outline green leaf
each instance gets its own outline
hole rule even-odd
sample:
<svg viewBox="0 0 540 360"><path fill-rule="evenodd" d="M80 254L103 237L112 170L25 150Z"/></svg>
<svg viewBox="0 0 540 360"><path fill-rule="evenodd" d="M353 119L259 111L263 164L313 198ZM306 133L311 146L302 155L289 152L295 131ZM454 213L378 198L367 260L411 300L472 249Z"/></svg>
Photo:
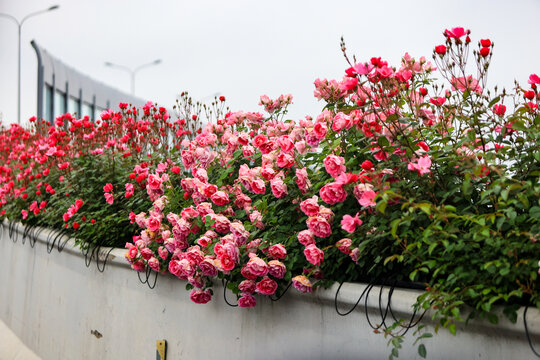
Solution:
<svg viewBox="0 0 540 360"><path fill-rule="evenodd" d="M540 207L538 206L534 206L530 208L529 213L530 216L537 219L540 219Z"/></svg>
<svg viewBox="0 0 540 360"><path fill-rule="evenodd" d="M422 358L426 358L427 354L427 352L424 344L420 344L418 347L418 353Z"/></svg>
<svg viewBox="0 0 540 360"><path fill-rule="evenodd" d="M450 323L448 326L448 330L449 330L451 334L455 336L457 331L456 326L454 323Z"/></svg>
<svg viewBox="0 0 540 360"><path fill-rule="evenodd" d="M416 205L419 208L424 212L429 215L431 215L431 204L427 203L420 203Z"/></svg>
<svg viewBox="0 0 540 360"><path fill-rule="evenodd" d="M390 144L388 140L385 136L380 136L377 141L378 145L382 148L382 147L389 146Z"/></svg>
<svg viewBox="0 0 540 360"><path fill-rule="evenodd" d="M494 314L490 313L488 314L487 315L488 321L493 324L498 324L498 316Z"/></svg>
<svg viewBox="0 0 540 360"><path fill-rule="evenodd" d="M487 106L491 108L493 106L498 102L500 101L500 96L497 96L497 97L490 101L489 105Z"/></svg>
<svg viewBox="0 0 540 360"><path fill-rule="evenodd" d="M376 209L381 213L384 214L387 206L387 202L386 200L382 200L376 205Z"/></svg>

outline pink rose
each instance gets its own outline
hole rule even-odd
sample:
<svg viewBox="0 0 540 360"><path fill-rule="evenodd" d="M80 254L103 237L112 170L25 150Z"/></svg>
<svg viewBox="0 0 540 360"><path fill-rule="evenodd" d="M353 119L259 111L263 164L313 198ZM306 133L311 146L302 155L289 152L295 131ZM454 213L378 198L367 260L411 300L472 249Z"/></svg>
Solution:
<svg viewBox="0 0 540 360"><path fill-rule="evenodd" d="M303 275L297 275L299 276L295 276L292 280L293 287L295 288L301 292L306 293L310 293L312 290L312 285L307 277Z"/></svg>
<svg viewBox="0 0 540 360"><path fill-rule="evenodd" d="M229 232L230 230L230 222L225 216L221 215L216 215L212 217L215 221L214 225L213 225L215 229L218 233L225 234Z"/></svg>
<svg viewBox="0 0 540 360"><path fill-rule="evenodd" d="M288 168L294 165L295 162L294 157L289 154L284 153L280 153L277 157L276 161L277 165L281 168Z"/></svg>
<svg viewBox="0 0 540 360"><path fill-rule="evenodd" d="M316 217L312 217L308 218L307 223L308 227L315 236L322 237L326 237L330 236L331 232L331 227L327 220L320 216L314 216Z"/></svg>
<svg viewBox="0 0 540 360"><path fill-rule="evenodd" d="M272 192L276 198L281 198L288 194L286 185L280 177L274 177L270 182Z"/></svg>
<svg viewBox="0 0 540 360"><path fill-rule="evenodd" d="M316 216L319 212L318 198L316 195L311 198L305 200L300 203L300 207L302 211L303 212L308 216Z"/></svg>
<svg viewBox="0 0 540 360"><path fill-rule="evenodd" d="M373 186L369 184L360 184L356 185L353 191L354 195L358 201L361 206L366 207L375 206L374 198L376 197L376 193L372 190Z"/></svg>
<svg viewBox="0 0 540 360"><path fill-rule="evenodd" d="M201 271L204 276L214 277L217 276L218 272L214 262L211 258L205 257L205 259L198 264L199 267Z"/></svg>
<svg viewBox="0 0 540 360"><path fill-rule="evenodd" d="M212 194L210 198L214 204L219 205L217 206L222 206L228 203L229 202L229 198L227 194L225 192L221 191L218 191L213 194Z"/></svg>
<svg viewBox="0 0 540 360"><path fill-rule="evenodd" d="M153 258L153 253L151 249L147 248L144 248L140 250L141 256L144 258L142 259L149 260L152 256Z"/></svg>
<svg viewBox="0 0 540 360"><path fill-rule="evenodd" d="M345 201L346 197L347 197L347 193L341 184L337 183L329 183L321 188L320 193L321 199L328 204L333 205Z"/></svg>
<svg viewBox="0 0 540 360"><path fill-rule="evenodd" d="M269 274L272 276L276 278L282 279L284 276L286 272L286 266L281 262L277 260L272 260L268 262L269 270Z"/></svg>
<svg viewBox="0 0 540 360"><path fill-rule="evenodd" d="M158 259L154 257L151 257L148 261L148 263L149 267L155 271L159 272L160 270L160 264Z"/></svg>
<svg viewBox="0 0 540 360"><path fill-rule="evenodd" d="M256 179L252 179L249 184L253 193L258 194L264 194L266 191L266 186L263 180L259 178L254 178Z"/></svg>
<svg viewBox="0 0 540 360"><path fill-rule="evenodd" d="M261 175L267 180L271 180L276 174L275 170L272 167L268 166L264 166L261 171Z"/></svg>
<svg viewBox="0 0 540 360"><path fill-rule="evenodd" d="M322 140L326 135L328 130L326 124L319 122L314 125L313 132L315 136L318 140Z"/></svg>
<svg viewBox="0 0 540 360"><path fill-rule="evenodd" d="M253 139L253 145L258 148L264 145L267 141L266 135L260 134Z"/></svg>
<svg viewBox="0 0 540 360"><path fill-rule="evenodd" d="M178 260L171 260L169 263L168 267L168 271L172 274L178 277L180 277L181 273L181 268Z"/></svg>
<svg viewBox="0 0 540 360"><path fill-rule="evenodd" d="M274 294L277 288L277 283L273 280L267 277L264 277L263 279L256 284L256 292L257 292L263 295L270 295Z"/></svg>
<svg viewBox="0 0 540 360"><path fill-rule="evenodd" d="M453 78L451 79L452 89L453 90L458 90L462 92L464 92L467 90L473 91L479 94L481 94L483 91L482 87L479 85L479 81L476 79L471 76L473 75L470 75L466 77Z"/></svg>
<svg viewBox="0 0 540 360"><path fill-rule="evenodd" d="M297 236L297 237L299 241L302 245L307 246L311 244L315 244L315 242L312 231L310 230L302 230Z"/></svg>
<svg viewBox="0 0 540 360"><path fill-rule="evenodd" d="M221 269L224 271L229 271L235 268L235 264L236 266L235 259L228 254L227 253L223 253L222 255L218 257L218 261L219 260L221 265Z"/></svg>
<svg viewBox="0 0 540 360"><path fill-rule="evenodd" d="M158 249L158 253L159 257L165 260L168 258L169 253L168 251L164 246L160 246Z"/></svg>
<svg viewBox="0 0 540 360"><path fill-rule="evenodd" d="M197 244L196 246L189 247L185 253L186 258L193 264L198 264L204 260L204 255L199 246Z"/></svg>
<svg viewBox="0 0 540 360"><path fill-rule="evenodd" d="M243 293L248 293L250 294L255 292L256 290L256 285L255 281L251 280L243 280L238 286L239 290Z"/></svg>
<svg viewBox="0 0 540 360"><path fill-rule="evenodd" d="M329 174L333 177L336 177L345 172L346 172L345 161L344 157L333 155L328 155L324 160L323 162L326 170L328 174Z"/></svg>
<svg viewBox="0 0 540 360"><path fill-rule="evenodd" d="M195 289L191 291L190 295L190 299L194 302L198 304L203 304L208 303L211 299L211 294L209 290L205 290Z"/></svg>
<svg viewBox="0 0 540 360"><path fill-rule="evenodd" d="M285 248L282 244L276 244L271 246L270 246L268 250L268 255L273 258L278 259L282 259L286 258L287 252Z"/></svg>
<svg viewBox="0 0 540 360"><path fill-rule="evenodd" d="M307 171L305 168L299 169L297 167L296 172L296 183L300 190L303 192L307 191L307 190L311 185L310 180L309 182Z"/></svg>
<svg viewBox="0 0 540 360"><path fill-rule="evenodd" d="M205 196L210 197L218 191L218 189L216 185L211 184L207 184L204 188L204 190L203 191Z"/></svg>
<svg viewBox="0 0 540 360"><path fill-rule="evenodd" d="M333 120L332 129L333 131L338 132L345 128L349 129L353 125L351 117L341 112L340 112L338 113L337 113ZM357 82L357 79L353 79L356 80Z"/></svg>
<svg viewBox="0 0 540 360"><path fill-rule="evenodd" d="M113 194L109 193L104 193L104 197L105 197L107 203L111 205L112 205L114 201L114 197Z"/></svg>
<svg viewBox="0 0 540 360"><path fill-rule="evenodd" d="M343 253L347 255L349 255L351 251L352 240L348 238L345 238L340 240L336 243L336 247Z"/></svg>
<svg viewBox="0 0 540 360"><path fill-rule="evenodd" d="M258 257L254 256L248 261L244 267L245 271L249 276L244 275L244 272L241 273L247 278L253 280L259 277L265 276L269 272L268 266L265 261Z"/></svg>
<svg viewBox="0 0 540 360"><path fill-rule="evenodd" d="M204 287L205 283L204 279L199 275L197 273L197 275L190 277L188 277L188 282L196 288L198 288L200 289Z"/></svg>
<svg viewBox="0 0 540 360"><path fill-rule="evenodd" d="M152 216L153 217L148 218L147 223L147 227L150 231L155 232L159 230L161 225L161 223L160 219L157 218Z"/></svg>
<svg viewBox="0 0 540 360"><path fill-rule="evenodd" d="M304 250L304 254L306 257L307 261L316 266L320 265L324 259L324 252L320 249L314 244L312 244L307 246Z"/></svg>
<svg viewBox="0 0 540 360"><path fill-rule="evenodd" d="M252 307L256 306L256 299L253 295L245 293L243 293L241 297L238 300L238 306L241 307Z"/></svg>
<svg viewBox="0 0 540 360"><path fill-rule="evenodd" d="M146 267L144 262L142 259L138 259L140 260L135 261L131 266L133 270L140 272L141 272L145 271Z"/></svg>
<svg viewBox="0 0 540 360"><path fill-rule="evenodd" d="M138 255L138 248L135 246L131 246L128 250L125 255L126 259L130 262L133 262Z"/></svg>
<svg viewBox="0 0 540 360"><path fill-rule="evenodd" d="M341 222L342 229L350 233L354 232L356 228L356 226L360 226L362 223L362 219L361 221L358 217L358 213L353 217L349 215L344 215Z"/></svg>
<svg viewBox="0 0 540 360"><path fill-rule="evenodd" d="M351 250L350 254L349 254L352 260L356 263L358 262L360 254L360 250L359 248L355 248Z"/></svg>
<svg viewBox="0 0 540 360"><path fill-rule="evenodd" d="M162 180L161 179L158 175L152 174L148 176L148 187L153 190L157 190L161 189L162 184Z"/></svg>
<svg viewBox="0 0 540 360"><path fill-rule="evenodd" d="M284 153L288 153L294 148L294 144L290 137L288 135L284 135L280 137L279 137L277 141L278 144L281 149Z"/></svg>

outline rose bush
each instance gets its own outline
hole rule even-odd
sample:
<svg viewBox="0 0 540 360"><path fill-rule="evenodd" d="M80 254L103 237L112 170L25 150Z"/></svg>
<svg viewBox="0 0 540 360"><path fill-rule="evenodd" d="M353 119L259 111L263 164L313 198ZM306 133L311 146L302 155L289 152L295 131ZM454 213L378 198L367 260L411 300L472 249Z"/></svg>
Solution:
<svg viewBox="0 0 540 360"><path fill-rule="evenodd" d="M344 42L341 47L349 65L342 80L316 79L314 96L326 103L321 114L294 122L285 118L293 99L290 94L274 100L262 95L260 103L267 113L213 111L217 121L209 121L201 129L186 127L198 118L188 100L176 123L168 121L166 112L149 105L143 108L143 120L136 120L137 108L102 114L101 126L65 115L70 137L60 124L49 128L39 125L32 133L15 126L2 132L2 211L3 216L58 228L64 224L84 242L95 243L96 226L89 223L89 215L98 223L127 221L141 228L127 247L126 258L137 271L153 270L187 280L193 302L210 302L213 278L225 279L242 307L256 306L258 295L279 296L291 285L302 293L335 281L414 281L426 287L416 306L433 310L441 325L454 333L465 303L474 310L470 316L487 316L493 322L492 305L504 304L506 316L515 321L519 304L533 304L540 308L538 274L540 219L540 170L538 92L539 76L531 74L528 88L517 86L511 91L486 88L494 43L486 38L473 45L468 29L455 28L444 31L445 43L434 47L432 62L406 54L395 68L377 56L361 63L347 55ZM121 239L133 229L122 223L122 229L103 228ZM65 214L64 219L49 208L54 201ZM82 203L73 203L67 192L81 194ZM115 213L123 208L131 212L123 219Z"/></svg>

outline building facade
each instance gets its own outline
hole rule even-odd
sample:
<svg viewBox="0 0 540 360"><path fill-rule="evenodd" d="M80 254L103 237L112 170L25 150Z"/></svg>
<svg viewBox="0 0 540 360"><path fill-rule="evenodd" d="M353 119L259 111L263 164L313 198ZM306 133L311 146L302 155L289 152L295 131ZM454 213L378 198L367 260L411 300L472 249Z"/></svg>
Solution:
<svg viewBox="0 0 540 360"><path fill-rule="evenodd" d="M36 53L38 61L37 112L37 117L53 122L56 117L69 112L80 118L88 115L92 119L98 118L102 111L115 107L121 102L129 103L138 107L142 106L145 101L123 92L97 81L67 65L50 54L33 40L31 43Z"/></svg>

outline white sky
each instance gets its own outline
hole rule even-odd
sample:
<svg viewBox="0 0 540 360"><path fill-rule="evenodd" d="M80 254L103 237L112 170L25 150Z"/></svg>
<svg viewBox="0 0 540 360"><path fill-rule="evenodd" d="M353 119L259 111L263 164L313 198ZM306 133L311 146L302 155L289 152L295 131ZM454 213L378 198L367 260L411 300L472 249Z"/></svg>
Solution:
<svg viewBox="0 0 540 360"><path fill-rule="evenodd" d="M522 0L384 1L276 0L272 1L234 0L225 1L135 0L0 0L0 13L8 13L20 19L29 13L60 4L60 9L28 19L22 28L22 121L36 113L37 59L29 43L32 39L67 64L99 81L129 92L130 80L127 72L106 67L102 64L107 61L133 67L161 58L162 64L142 70L137 74L136 95L146 100L151 100L171 108L178 93L186 89L197 99L218 92L227 97L231 110L262 111L258 105L260 95L266 94L273 98L290 92L295 99L289 115L293 120L308 115L316 116L323 106L313 96L313 82L317 77L341 79L347 66L339 48L340 37L344 35L350 54L355 53L360 61L379 55L396 67L405 51L417 58L422 55L430 58L434 46L444 42L442 31L446 28L461 26L471 29L473 42L489 37L495 44L490 83L511 87L515 78L525 85L531 72L540 74L540 48L538 38L540 31L540 0ZM17 26L11 21L0 16L0 114L4 125L16 121L17 107Z"/></svg>

